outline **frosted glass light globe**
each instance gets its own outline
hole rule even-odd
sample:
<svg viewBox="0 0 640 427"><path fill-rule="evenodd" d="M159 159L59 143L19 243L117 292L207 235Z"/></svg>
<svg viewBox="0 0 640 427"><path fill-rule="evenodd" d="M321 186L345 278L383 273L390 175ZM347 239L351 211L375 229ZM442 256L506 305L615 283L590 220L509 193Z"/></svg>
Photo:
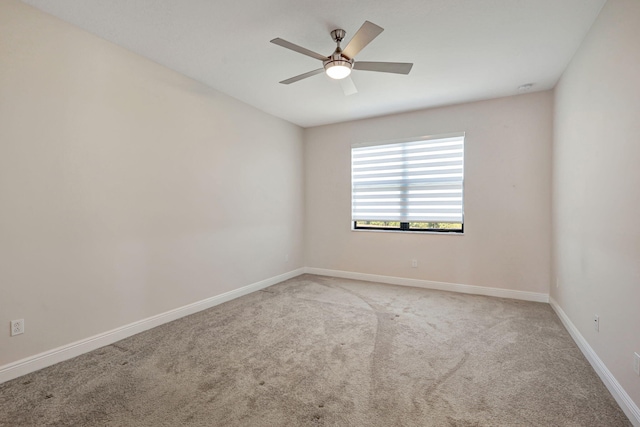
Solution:
<svg viewBox="0 0 640 427"><path fill-rule="evenodd" d="M345 78L350 75L351 71L351 67L337 63L329 63L325 68L326 73L330 78L335 79L341 79Z"/></svg>

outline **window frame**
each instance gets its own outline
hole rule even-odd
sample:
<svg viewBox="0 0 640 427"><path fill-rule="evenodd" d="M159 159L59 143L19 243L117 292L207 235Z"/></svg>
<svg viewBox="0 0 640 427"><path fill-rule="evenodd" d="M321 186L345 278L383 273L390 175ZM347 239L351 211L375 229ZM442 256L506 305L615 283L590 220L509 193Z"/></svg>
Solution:
<svg viewBox="0 0 640 427"><path fill-rule="evenodd" d="M460 222L461 226L460 230L452 229L430 228L410 228L409 223L400 221L400 228L392 228L377 226L361 226L357 225L358 220L351 220L351 231L369 231L399 233L408 233L460 235L464 235L465 223L464 201L465 189L465 180L466 136L466 132L455 132L453 133L439 134L375 142L353 143L350 152L352 154L354 148L406 143L459 137L463 137L462 159L462 169L463 171L461 183L462 192L461 211L462 221ZM353 163L350 167L351 173L351 205L353 210ZM427 222L425 221L414 221L417 222Z"/></svg>

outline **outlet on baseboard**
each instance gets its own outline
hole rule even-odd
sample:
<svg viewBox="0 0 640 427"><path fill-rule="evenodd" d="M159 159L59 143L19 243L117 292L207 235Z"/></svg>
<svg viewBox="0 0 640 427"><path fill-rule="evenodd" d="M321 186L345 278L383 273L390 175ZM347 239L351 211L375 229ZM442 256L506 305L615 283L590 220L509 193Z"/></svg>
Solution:
<svg viewBox="0 0 640 427"><path fill-rule="evenodd" d="M634 353L634 370L636 374L640 376L640 354L636 353Z"/></svg>
<svg viewBox="0 0 640 427"><path fill-rule="evenodd" d="M417 259L412 259L411 262L411 266L412 268L416 268L418 267L418 263Z"/></svg>
<svg viewBox="0 0 640 427"><path fill-rule="evenodd" d="M599 332L599 315L594 315L594 327L595 331Z"/></svg>

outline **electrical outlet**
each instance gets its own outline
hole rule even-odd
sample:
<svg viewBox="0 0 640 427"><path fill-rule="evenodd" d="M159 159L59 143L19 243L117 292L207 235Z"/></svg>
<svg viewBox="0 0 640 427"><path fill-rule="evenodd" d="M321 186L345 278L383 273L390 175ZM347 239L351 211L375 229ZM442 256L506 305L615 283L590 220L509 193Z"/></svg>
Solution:
<svg viewBox="0 0 640 427"><path fill-rule="evenodd" d="M636 374L640 376L640 354L636 353L634 353L634 370Z"/></svg>
<svg viewBox="0 0 640 427"><path fill-rule="evenodd" d="M599 317L598 315L594 315L594 327L595 331L599 332Z"/></svg>
<svg viewBox="0 0 640 427"><path fill-rule="evenodd" d="M11 328L10 335L13 336L19 335L24 333L24 319L17 319L19 320L14 320L10 322L11 324Z"/></svg>
<svg viewBox="0 0 640 427"><path fill-rule="evenodd" d="M285 262L288 262L289 260L289 254L285 254L284 258Z"/></svg>
<svg viewBox="0 0 640 427"><path fill-rule="evenodd" d="M556 288L559 288L560 286L560 281L558 277L556 277Z"/></svg>
<svg viewBox="0 0 640 427"><path fill-rule="evenodd" d="M416 259L412 259L411 262L411 267L413 268L417 268L418 266L418 261Z"/></svg>

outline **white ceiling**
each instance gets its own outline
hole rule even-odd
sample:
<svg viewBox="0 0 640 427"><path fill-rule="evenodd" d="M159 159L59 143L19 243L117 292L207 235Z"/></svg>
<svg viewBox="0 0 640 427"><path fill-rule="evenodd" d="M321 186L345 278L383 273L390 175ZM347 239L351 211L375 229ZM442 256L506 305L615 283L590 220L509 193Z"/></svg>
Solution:
<svg viewBox="0 0 640 427"><path fill-rule="evenodd" d="M533 92L553 87L589 29L606 0L271 0L22 0L64 20L276 116L306 127L412 110L517 94L519 85L534 82ZM414 67L408 76L355 70L352 76L359 93L346 97L338 83L321 74L287 86L277 82L320 67L321 62L270 43L271 39L280 37L326 56L336 47L329 34L335 28L345 28L349 40L366 19L386 30L359 54L355 60L373 61L414 62Z"/></svg>

